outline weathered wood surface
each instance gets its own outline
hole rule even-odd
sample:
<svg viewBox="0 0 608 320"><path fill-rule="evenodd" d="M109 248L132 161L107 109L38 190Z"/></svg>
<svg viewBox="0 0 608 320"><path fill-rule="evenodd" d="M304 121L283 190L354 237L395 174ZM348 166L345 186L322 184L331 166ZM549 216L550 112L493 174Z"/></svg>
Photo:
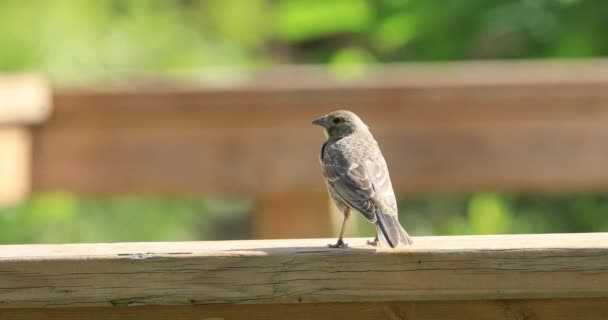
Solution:
<svg viewBox="0 0 608 320"><path fill-rule="evenodd" d="M454 191L495 190L549 192L608 188L608 102L608 76L605 59L587 62L509 62L409 65L392 65L367 69L361 78L350 81L336 80L327 69L307 66L275 69L250 75L242 74L238 85L227 87L164 86L141 88L131 86L104 90L66 89L54 92L54 116L34 131L34 156L33 185L35 190L69 190L92 195L127 193L230 193L257 194L259 209L254 224L257 238L333 237L332 222L325 208L329 207L318 162L318 153L323 137L320 129L311 125L311 120L334 109L347 108L359 113L371 127L385 153L397 194ZM291 195L298 204L309 202L304 213L286 204L282 195Z"/></svg>
<svg viewBox="0 0 608 320"><path fill-rule="evenodd" d="M444 301L378 302L299 304L217 305L132 307L124 308L66 308L0 309L0 319L13 320L79 320L83 319L124 320L138 319L155 320L173 319L178 320L234 320L238 319L255 320L284 320L337 319L360 320L380 319L435 320L521 320L525 319L536 320L605 320L608 316L608 298L596 298L594 299L547 299L523 300Z"/></svg>
<svg viewBox="0 0 608 320"><path fill-rule="evenodd" d="M0 308L95 307L163 305L315 303L397 301L571 298L608 298L608 233L590 234L566 234L438 237L417 237L413 247L398 250L380 249L364 245L366 239L349 239L352 248L344 250L327 249L326 244L336 239L161 243L140 243L0 246Z"/></svg>
<svg viewBox="0 0 608 320"><path fill-rule="evenodd" d="M44 120L49 115L51 108L51 92L49 84L40 77L35 75L0 75L0 125L5 124L20 124L37 123Z"/></svg>

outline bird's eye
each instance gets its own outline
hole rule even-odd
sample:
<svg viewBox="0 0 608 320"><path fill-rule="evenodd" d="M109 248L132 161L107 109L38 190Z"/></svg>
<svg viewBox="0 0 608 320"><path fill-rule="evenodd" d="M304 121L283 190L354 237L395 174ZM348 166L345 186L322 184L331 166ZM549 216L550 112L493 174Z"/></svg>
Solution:
<svg viewBox="0 0 608 320"><path fill-rule="evenodd" d="M343 121L342 118L334 118L332 121L333 124L339 124Z"/></svg>

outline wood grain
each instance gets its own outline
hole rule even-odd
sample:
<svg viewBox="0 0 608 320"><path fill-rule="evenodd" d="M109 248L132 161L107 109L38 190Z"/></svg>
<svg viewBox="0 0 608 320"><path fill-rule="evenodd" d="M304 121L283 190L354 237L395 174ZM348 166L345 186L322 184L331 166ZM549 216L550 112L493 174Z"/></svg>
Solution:
<svg viewBox="0 0 608 320"><path fill-rule="evenodd" d="M98 319L111 320L136 319L159 320L163 319L188 320L235 320L239 319L256 320L277 320L288 319L297 320L320 319L339 319L358 320L381 319L435 320L439 319L454 320L570 320L574 319L587 320L605 320L608 316L608 299L598 298L594 299L547 299L525 300L441 301L339 303L288 304L230 305L166 306L159 306L116 308L64 308L0 309L0 319L21 320L65 320Z"/></svg>
<svg viewBox="0 0 608 320"><path fill-rule="evenodd" d="M580 234L431 237L417 237L413 247L396 250L377 248L364 245L366 239L349 239L352 248L344 250L329 249L325 246L336 239L158 243L140 243L0 246L0 308L95 307L165 305L311 303L350 302L466 300L568 298L608 298L608 233Z"/></svg>

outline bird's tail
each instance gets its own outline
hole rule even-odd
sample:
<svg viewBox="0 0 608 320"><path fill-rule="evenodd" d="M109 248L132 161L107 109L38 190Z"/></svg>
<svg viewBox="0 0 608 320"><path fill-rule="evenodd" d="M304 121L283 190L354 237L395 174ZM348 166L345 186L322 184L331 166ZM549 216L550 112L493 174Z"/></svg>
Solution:
<svg viewBox="0 0 608 320"><path fill-rule="evenodd" d="M377 220L376 224L378 236L380 243L384 246L389 246L392 248L399 246L404 246L413 244L412 240L407 233L400 224L397 217L398 216L379 213L377 216Z"/></svg>

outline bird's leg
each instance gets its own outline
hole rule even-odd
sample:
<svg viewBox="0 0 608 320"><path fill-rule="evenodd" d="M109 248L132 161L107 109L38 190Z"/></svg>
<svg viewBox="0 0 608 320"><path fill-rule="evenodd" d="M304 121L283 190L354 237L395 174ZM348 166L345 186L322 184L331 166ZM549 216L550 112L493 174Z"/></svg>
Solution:
<svg viewBox="0 0 608 320"><path fill-rule="evenodd" d="M380 244L378 236L378 232L376 229L376 235L374 240L372 241L368 240L367 243L370 245L375 246L379 246Z"/></svg>
<svg viewBox="0 0 608 320"><path fill-rule="evenodd" d="M336 244L329 244L328 247L333 248L347 248L348 244L343 242L343 236L345 229L346 224L350 215L350 208L346 208L344 212L344 218L340 234L338 240Z"/></svg>

